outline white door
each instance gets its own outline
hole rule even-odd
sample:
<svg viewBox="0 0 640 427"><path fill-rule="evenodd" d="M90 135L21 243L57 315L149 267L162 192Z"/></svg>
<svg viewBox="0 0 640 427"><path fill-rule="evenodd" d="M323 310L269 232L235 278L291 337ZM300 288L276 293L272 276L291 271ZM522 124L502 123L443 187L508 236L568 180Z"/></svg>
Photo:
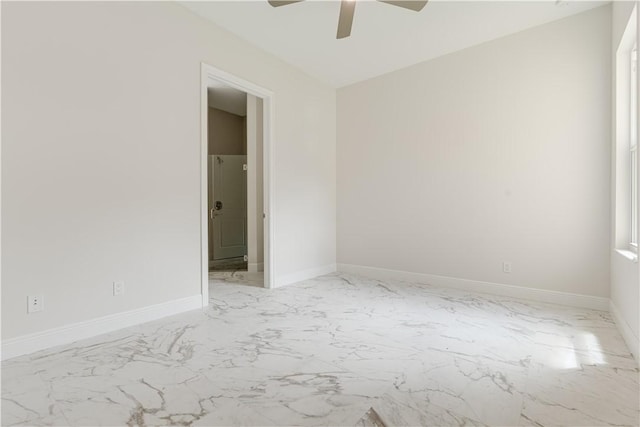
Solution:
<svg viewBox="0 0 640 427"><path fill-rule="evenodd" d="M246 155L211 155L209 159L209 169L212 173L210 177L209 208L210 233L210 260L217 260L236 257L241 257L247 254L247 214L246 197L247 184L245 167L246 163Z"/></svg>

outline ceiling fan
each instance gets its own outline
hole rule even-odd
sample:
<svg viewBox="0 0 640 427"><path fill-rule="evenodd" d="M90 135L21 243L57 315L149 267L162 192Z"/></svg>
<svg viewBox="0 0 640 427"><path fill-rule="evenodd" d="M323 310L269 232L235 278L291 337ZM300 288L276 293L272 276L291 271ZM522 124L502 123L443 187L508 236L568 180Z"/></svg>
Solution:
<svg viewBox="0 0 640 427"><path fill-rule="evenodd" d="M353 20L356 3L356 0L341 0L341 5L336 39L340 39L345 38L350 36ZM421 11L429 0L377 0L377 1L415 11ZM278 7L301 2L305 0L268 0L269 4L274 7Z"/></svg>

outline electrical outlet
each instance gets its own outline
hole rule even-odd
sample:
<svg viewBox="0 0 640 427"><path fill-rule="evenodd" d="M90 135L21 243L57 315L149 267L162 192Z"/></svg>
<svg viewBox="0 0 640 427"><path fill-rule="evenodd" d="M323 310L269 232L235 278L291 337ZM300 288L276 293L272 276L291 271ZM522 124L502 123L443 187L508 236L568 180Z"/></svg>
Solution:
<svg viewBox="0 0 640 427"><path fill-rule="evenodd" d="M29 314L32 313L40 312L44 310L44 297L41 293L40 295L36 295L28 296L28 304L27 311Z"/></svg>
<svg viewBox="0 0 640 427"><path fill-rule="evenodd" d="M114 282L113 283L113 294L114 296L118 296L124 294L125 289L125 285L123 281L116 281Z"/></svg>
<svg viewBox="0 0 640 427"><path fill-rule="evenodd" d="M510 262L503 262L503 272L506 273L511 273L512 271L512 267Z"/></svg>

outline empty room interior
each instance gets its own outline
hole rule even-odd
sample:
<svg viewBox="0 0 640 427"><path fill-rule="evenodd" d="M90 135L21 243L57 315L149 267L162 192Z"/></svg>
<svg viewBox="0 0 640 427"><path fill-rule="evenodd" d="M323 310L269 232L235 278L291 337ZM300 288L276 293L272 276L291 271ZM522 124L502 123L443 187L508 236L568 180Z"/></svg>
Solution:
<svg viewBox="0 0 640 427"><path fill-rule="evenodd" d="M1 425L6 426L534 426L638 426L640 422L640 265L638 261L638 59L639 1L255 0L249 1L1 2Z"/></svg>

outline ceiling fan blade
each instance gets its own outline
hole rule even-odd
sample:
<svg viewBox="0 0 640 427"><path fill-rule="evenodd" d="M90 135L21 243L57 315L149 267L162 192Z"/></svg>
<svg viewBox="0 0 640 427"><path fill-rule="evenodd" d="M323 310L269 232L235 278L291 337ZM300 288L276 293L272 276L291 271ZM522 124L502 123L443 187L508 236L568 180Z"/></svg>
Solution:
<svg viewBox="0 0 640 427"><path fill-rule="evenodd" d="M337 33L337 39L341 39L350 36L353 21L356 2L355 0L342 0L341 3L339 19Z"/></svg>
<svg viewBox="0 0 640 427"><path fill-rule="evenodd" d="M424 8L428 1L429 0L378 0L378 1L396 6L415 11L420 11Z"/></svg>
<svg viewBox="0 0 640 427"><path fill-rule="evenodd" d="M269 4L274 7L278 7L287 5L304 1L305 0L268 0Z"/></svg>

